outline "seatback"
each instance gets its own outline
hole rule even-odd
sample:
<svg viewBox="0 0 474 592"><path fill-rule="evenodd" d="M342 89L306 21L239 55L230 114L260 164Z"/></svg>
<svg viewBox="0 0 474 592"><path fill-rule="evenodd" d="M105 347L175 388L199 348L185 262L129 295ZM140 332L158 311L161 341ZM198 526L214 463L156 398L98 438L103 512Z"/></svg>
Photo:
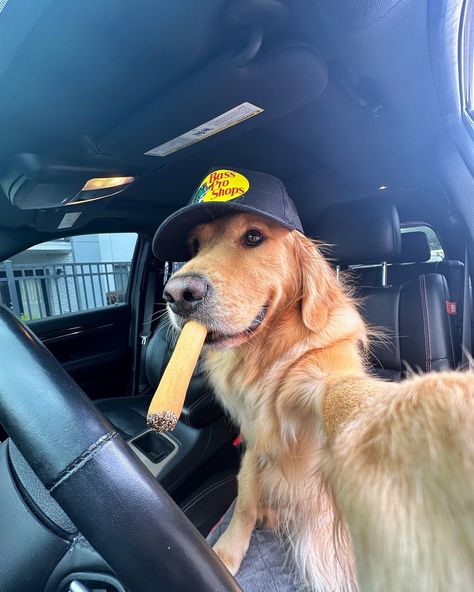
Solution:
<svg viewBox="0 0 474 592"><path fill-rule="evenodd" d="M463 298L464 265L461 261L455 260L429 261L431 257L431 252L427 236L424 232L416 231L402 234L401 247L401 252L395 263L389 267L388 272L390 283L397 285L416 278L422 274L439 273L446 279L448 292L446 300L446 306L450 321L456 360L459 361L461 353Z"/></svg>
<svg viewBox="0 0 474 592"><path fill-rule="evenodd" d="M371 338L370 354L373 372L383 378L398 380L404 377L410 369L428 371L453 368L455 363L450 325L445 302L449 297L446 279L439 273L420 274L399 285L381 285L383 274L382 269L380 265L351 270L350 276L361 304L361 311L369 326L383 333L383 337ZM330 256L337 265L344 269L356 265L368 266L384 262L388 264L396 262L400 256L401 248L400 222L395 206L378 198L334 206L322 212L311 232L314 237L331 245Z"/></svg>
<svg viewBox="0 0 474 592"><path fill-rule="evenodd" d="M455 260L429 261L431 257L431 252L427 236L424 232L418 231L401 234L401 252L394 262L387 266L387 276L389 284L399 286L411 280L417 280L422 274L440 274L445 278L448 291L445 304L450 323L454 352L456 363L460 362L461 354L463 304L463 289L464 267L462 262ZM381 266L370 266L368 267L356 267L352 272L359 286L381 286Z"/></svg>
<svg viewBox="0 0 474 592"><path fill-rule="evenodd" d="M186 424L198 427L209 424L223 414L222 408L216 403L212 389L208 385L200 363L198 362L189 385L181 418ZM152 390L156 389L172 353L176 341L177 335L169 323L168 318L163 318L159 323L148 343L145 355L145 369L148 382Z"/></svg>
<svg viewBox="0 0 474 592"><path fill-rule="evenodd" d="M439 274L427 274L398 286L362 287L357 290L361 301L361 312L371 327L383 329L383 338L377 337L371 340L370 350L369 354L372 368L376 375L393 380L399 380L405 377L410 370L414 370L426 372L452 369L455 364L449 319L446 313L445 303L448 293L445 278Z"/></svg>

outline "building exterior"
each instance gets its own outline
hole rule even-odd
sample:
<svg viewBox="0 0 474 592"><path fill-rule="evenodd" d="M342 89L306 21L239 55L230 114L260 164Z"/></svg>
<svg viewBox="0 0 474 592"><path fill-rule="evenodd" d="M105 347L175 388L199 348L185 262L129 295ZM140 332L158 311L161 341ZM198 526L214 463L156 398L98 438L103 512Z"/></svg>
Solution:
<svg viewBox="0 0 474 592"><path fill-rule="evenodd" d="M130 268L137 237L135 233L120 233L116 234L99 234L79 236L51 241L37 245L17 255L0 265L0 303L9 307L24 320L28 321L116 304L125 300Z"/></svg>

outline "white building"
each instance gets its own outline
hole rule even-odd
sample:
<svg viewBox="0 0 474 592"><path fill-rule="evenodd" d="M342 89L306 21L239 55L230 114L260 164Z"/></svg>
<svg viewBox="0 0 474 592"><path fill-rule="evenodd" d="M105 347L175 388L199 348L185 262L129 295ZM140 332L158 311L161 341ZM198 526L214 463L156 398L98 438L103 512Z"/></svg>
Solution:
<svg viewBox="0 0 474 592"><path fill-rule="evenodd" d="M3 265L4 270L0 268L0 301L10 307L25 320L31 320L75 312L123 302L125 298L130 268L137 237L134 233L84 235L51 241L37 245L12 258Z"/></svg>

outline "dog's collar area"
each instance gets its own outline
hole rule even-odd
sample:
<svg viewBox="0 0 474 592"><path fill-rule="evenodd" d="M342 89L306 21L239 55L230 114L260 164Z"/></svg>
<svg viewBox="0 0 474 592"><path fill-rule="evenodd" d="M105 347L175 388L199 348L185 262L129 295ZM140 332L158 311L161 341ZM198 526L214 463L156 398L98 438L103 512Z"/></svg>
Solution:
<svg viewBox="0 0 474 592"><path fill-rule="evenodd" d="M265 318L270 304L266 303L260 310L258 314L249 326L244 330L234 334L225 332L210 331L206 337L205 344L212 345L223 344L227 342L232 342L246 340L252 337L254 331L257 330Z"/></svg>

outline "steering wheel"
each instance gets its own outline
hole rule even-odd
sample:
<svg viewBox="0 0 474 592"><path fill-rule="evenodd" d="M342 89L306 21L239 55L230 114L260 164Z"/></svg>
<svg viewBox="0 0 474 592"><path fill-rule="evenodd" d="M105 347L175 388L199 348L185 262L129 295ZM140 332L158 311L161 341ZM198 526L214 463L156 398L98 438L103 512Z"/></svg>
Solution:
<svg viewBox="0 0 474 592"><path fill-rule="evenodd" d="M7 309L0 306L0 352L8 352L9 364L2 364L0 375L0 421L17 447L45 486L84 536L109 564L126 587L133 592L156 592L157 588L177 592L239 591L240 587L193 525L128 447L125 442L32 332Z"/></svg>

